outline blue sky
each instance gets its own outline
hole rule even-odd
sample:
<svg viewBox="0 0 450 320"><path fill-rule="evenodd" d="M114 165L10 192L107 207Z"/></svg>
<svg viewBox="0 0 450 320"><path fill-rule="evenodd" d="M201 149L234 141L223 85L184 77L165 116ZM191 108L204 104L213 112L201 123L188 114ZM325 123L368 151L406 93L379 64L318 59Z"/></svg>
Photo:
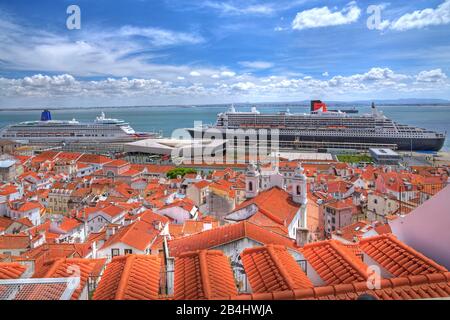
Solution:
<svg viewBox="0 0 450 320"><path fill-rule="evenodd" d="M339 100L407 98L450 98L450 0L377 2L360 1L273 0L261 1L207 0L189 1L185 0L47 1L1 1L0 6L0 107L48 105L62 106L226 103L230 102L291 101L317 98ZM77 4L81 11L81 30L69 30L66 26L67 6ZM372 12L367 12L369 5L379 6L380 22L373 25Z"/></svg>

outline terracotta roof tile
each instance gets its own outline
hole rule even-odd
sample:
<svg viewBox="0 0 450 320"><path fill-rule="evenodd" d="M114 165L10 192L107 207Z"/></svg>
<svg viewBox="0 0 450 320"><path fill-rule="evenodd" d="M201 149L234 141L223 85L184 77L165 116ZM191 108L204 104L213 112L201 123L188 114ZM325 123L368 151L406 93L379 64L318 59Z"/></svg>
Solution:
<svg viewBox="0 0 450 320"><path fill-rule="evenodd" d="M201 180L201 181L195 183L192 185L198 189L202 189L207 187L212 183L210 182L205 180Z"/></svg>
<svg viewBox="0 0 450 320"><path fill-rule="evenodd" d="M133 255L114 257L108 265L94 294L93 299L96 300L152 300L158 298L159 291L160 269L160 257L152 255Z"/></svg>
<svg viewBox="0 0 450 320"><path fill-rule="evenodd" d="M112 217L114 217L124 212L124 210L123 209L119 207L114 205L109 205L111 206L108 206L99 210L97 210L103 212Z"/></svg>
<svg viewBox="0 0 450 320"><path fill-rule="evenodd" d="M105 163L105 166L110 167L121 167L126 165L130 165L129 164L127 161L119 159L118 159L107 163L106 165Z"/></svg>
<svg viewBox="0 0 450 320"><path fill-rule="evenodd" d="M89 277L93 276L99 268L99 265L103 266L107 259L67 259L63 258L55 261L51 267L44 276L44 278L64 278L76 276L79 274L80 280L80 284L74 292L71 299L76 300L79 298L81 293L87 284ZM51 299L53 293L50 291L44 294L45 297L35 297L38 299L45 299L43 300ZM57 299L59 297L54 297L53 299Z"/></svg>
<svg viewBox="0 0 450 320"><path fill-rule="evenodd" d="M292 201L290 193L277 187L271 188L271 189L261 192L254 198L245 201L237 207L233 212L239 210L252 204L255 204L258 208L260 212L275 222L286 226L290 224L292 220L295 216L299 209L300 205Z"/></svg>
<svg viewBox="0 0 450 320"><path fill-rule="evenodd" d="M251 299L255 300L264 299L275 299L279 297L283 299L347 300L356 300L361 294L369 294L381 300L398 300L427 299L446 298L450 297L450 272L446 272L423 276L411 276L391 279L382 281L380 289L372 290L368 289L366 282L358 282L351 284L344 284L321 287L316 287L312 289L304 289L292 290L268 294L259 294L243 295L227 297L233 299Z"/></svg>
<svg viewBox="0 0 450 320"><path fill-rule="evenodd" d="M411 275L426 274L442 272L446 272L448 270L397 239L394 235L390 234L381 235L361 240L359 244L362 250L395 277L401 277Z"/></svg>
<svg viewBox="0 0 450 320"><path fill-rule="evenodd" d="M43 277L47 272L52 265L55 259L64 258L84 258L89 255L92 249L90 243L76 243L72 244L66 243L62 243L58 244L54 243L45 243L22 254L20 258L24 260L34 260L34 265L35 271L33 275L33 278Z"/></svg>
<svg viewBox="0 0 450 320"><path fill-rule="evenodd" d="M263 245L266 244L277 244L286 246L290 248L297 249L294 241L286 237L249 222L244 221L242 222L230 224L181 238L169 241L170 254L175 257L184 252L206 249L212 249L218 246L245 238L249 238Z"/></svg>
<svg viewBox="0 0 450 320"><path fill-rule="evenodd" d="M222 251L214 250L203 250L201 251L185 253L179 256L175 261L175 272L174 299L200 300L201 299L217 299L225 296L236 295L237 291L234 278L228 258L224 255Z"/></svg>
<svg viewBox="0 0 450 320"><path fill-rule="evenodd" d="M350 250L335 240L329 240L308 244L303 247L302 251L307 260L325 282L329 285L348 283L367 280L368 276L366 272L368 267Z"/></svg>
<svg viewBox="0 0 450 320"><path fill-rule="evenodd" d="M258 247L246 249L241 253L242 261L250 283L253 292L256 293L280 291L307 288L312 288L313 285L309 279L292 256L284 246L272 245L268 245L264 247Z"/></svg>
<svg viewBox="0 0 450 320"><path fill-rule="evenodd" d="M21 277L26 270L27 269L24 265L17 263L8 263L4 262L6 263L0 263L0 279L16 279Z"/></svg>
<svg viewBox="0 0 450 320"><path fill-rule="evenodd" d="M103 248L109 247L110 245L121 242L139 250L143 251L147 249L158 235L160 231L156 229L153 224L142 220L140 220L121 228L112 236L104 243Z"/></svg>
<svg viewBox="0 0 450 320"><path fill-rule="evenodd" d="M357 239L359 240L359 239L363 237L365 233L373 229L373 226L369 223L365 221L358 221L354 223L346 226L345 226L340 229L333 232L333 234L334 234L350 242L352 242Z"/></svg>
<svg viewBox="0 0 450 320"><path fill-rule="evenodd" d="M29 236L25 234L9 234L5 235L1 235L0 238L0 249L24 249L29 248L30 244L31 241Z"/></svg>

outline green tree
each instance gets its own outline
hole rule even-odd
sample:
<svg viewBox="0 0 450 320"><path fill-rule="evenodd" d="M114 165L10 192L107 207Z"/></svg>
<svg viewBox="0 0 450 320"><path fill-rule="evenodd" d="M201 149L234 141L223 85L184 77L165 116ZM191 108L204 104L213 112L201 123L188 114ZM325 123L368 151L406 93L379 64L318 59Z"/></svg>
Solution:
<svg viewBox="0 0 450 320"><path fill-rule="evenodd" d="M179 176L184 177L186 174L191 173L196 173L198 172L194 169L190 168L176 168L167 172L167 177L171 179L174 179L178 177Z"/></svg>

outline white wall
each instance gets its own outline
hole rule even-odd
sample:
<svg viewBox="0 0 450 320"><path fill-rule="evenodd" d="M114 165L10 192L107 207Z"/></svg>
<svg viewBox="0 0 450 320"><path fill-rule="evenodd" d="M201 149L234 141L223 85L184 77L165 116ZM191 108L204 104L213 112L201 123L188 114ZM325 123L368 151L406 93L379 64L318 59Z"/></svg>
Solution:
<svg viewBox="0 0 450 320"><path fill-rule="evenodd" d="M146 252L144 251L139 250L124 243L119 242L107 247L103 247L97 251L96 257L94 258L108 258L109 261L112 257L112 249L119 249L119 255L124 255L125 253L124 249L131 249L133 254L146 254Z"/></svg>
<svg viewBox="0 0 450 320"><path fill-rule="evenodd" d="M420 206L404 217L400 217L394 220L389 222L393 234L397 236L402 241L436 262L450 269L450 231L450 186L447 186L432 198Z"/></svg>

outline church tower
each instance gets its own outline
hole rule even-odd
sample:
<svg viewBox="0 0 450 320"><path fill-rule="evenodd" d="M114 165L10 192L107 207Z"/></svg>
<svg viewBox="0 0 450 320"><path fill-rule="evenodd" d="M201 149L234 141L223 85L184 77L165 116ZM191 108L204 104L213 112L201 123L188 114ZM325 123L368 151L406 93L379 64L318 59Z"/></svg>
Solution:
<svg viewBox="0 0 450 320"><path fill-rule="evenodd" d="M300 162L298 162L292 182L292 198L295 203L300 204L299 213L300 214L298 227L296 233L297 244L300 246L303 246L309 242L310 237L307 222L307 178L304 172L304 168L302 167Z"/></svg>
<svg viewBox="0 0 450 320"><path fill-rule="evenodd" d="M245 174L245 197L248 199L253 198L257 196L259 192L260 177L260 173L258 169L254 163L250 163L247 168Z"/></svg>
<svg viewBox="0 0 450 320"><path fill-rule="evenodd" d="M307 201L307 178L305 174L304 173L304 168L302 167L300 162L298 162L297 167L295 170L294 176L292 179L292 197L293 201L297 203L302 205L306 205Z"/></svg>

